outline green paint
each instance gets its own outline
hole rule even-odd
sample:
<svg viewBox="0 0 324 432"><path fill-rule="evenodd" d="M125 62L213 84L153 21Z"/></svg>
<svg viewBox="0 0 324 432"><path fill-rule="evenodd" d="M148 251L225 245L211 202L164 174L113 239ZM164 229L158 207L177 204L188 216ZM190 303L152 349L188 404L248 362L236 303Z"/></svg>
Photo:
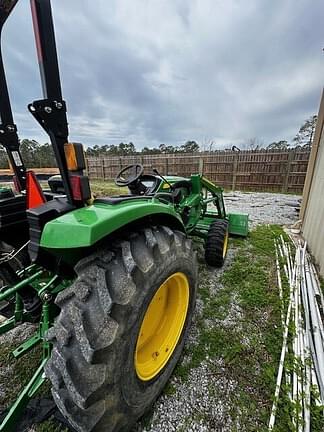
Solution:
<svg viewBox="0 0 324 432"><path fill-rule="evenodd" d="M21 281L12 287L6 290L1 294L0 295L0 301L6 300L6 299L10 297L22 288L27 285L34 281L35 279L39 278L40 275L44 273L44 270L39 270L39 271L35 273L31 276Z"/></svg>
<svg viewBox="0 0 324 432"><path fill-rule="evenodd" d="M35 335L28 339L12 352L12 353L15 358L19 358L21 357L42 341L40 340L42 340L38 331Z"/></svg>
<svg viewBox="0 0 324 432"><path fill-rule="evenodd" d="M230 213L229 215L228 213L229 227L229 233L231 234L243 236L247 236L248 232L248 214L238 214Z"/></svg>
<svg viewBox="0 0 324 432"><path fill-rule="evenodd" d="M43 373L45 365L51 354L51 346L49 342L45 340L46 333L52 325L55 314L54 305L45 300L42 307L42 312L38 330L36 334L24 342L12 352L15 358L20 358L42 341L43 347L43 354L41 363L31 379L20 394L4 419L0 426L0 432L10 432L14 430L14 427L27 405L29 401L38 391L45 381L45 377ZM46 286L54 290L56 289L55 284L56 278L52 276L48 280ZM15 322L15 317L7 321L7 331ZM44 282L42 279L39 279L40 288ZM36 272L33 276L37 277L39 272Z"/></svg>
<svg viewBox="0 0 324 432"><path fill-rule="evenodd" d="M7 333L9 331L15 327L15 318L13 317L9 319L8 319L1 324L0 327L0 335Z"/></svg>
<svg viewBox="0 0 324 432"><path fill-rule="evenodd" d="M179 226L183 225L180 217L177 213L172 205L164 204L154 198L148 197L148 200L142 199L127 201L117 204L95 203L93 205L75 210L57 218L47 223L44 228L41 239L41 246L48 248L74 248L91 246L99 240L120 228L134 221L150 215L158 215L171 216Z"/></svg>

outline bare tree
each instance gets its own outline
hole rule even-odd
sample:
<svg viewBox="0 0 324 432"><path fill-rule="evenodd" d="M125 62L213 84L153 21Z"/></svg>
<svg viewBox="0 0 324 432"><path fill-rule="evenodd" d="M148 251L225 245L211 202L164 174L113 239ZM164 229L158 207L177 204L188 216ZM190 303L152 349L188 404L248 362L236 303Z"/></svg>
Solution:
<svg viewBox="0 0 324 432"><path fill-rule="evenodd" d="M261 149L264 145L264 142L260 139L256 137L251 137L253 138L250 138L245 142L239 145L240 149L245 150L257 150Z"/></svg>

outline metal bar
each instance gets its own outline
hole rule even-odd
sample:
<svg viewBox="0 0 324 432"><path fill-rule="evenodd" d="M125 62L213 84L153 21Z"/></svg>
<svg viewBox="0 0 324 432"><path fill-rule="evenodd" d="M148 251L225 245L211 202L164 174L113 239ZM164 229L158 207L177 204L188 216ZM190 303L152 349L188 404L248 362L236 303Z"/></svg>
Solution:
<svg viewBox="0 0 324 432"><path fill-rule="evenodd" d="M20 296L17 291L16 296L15 307L14 316L15 324L19 322L23 322L24 310L23 300L22 300L21 296Z"/></svg>
<svg viewBox="0 0 324 432"><path fill-rule="evenodd" d="M1 294L0 295L0 301L6 300L6 299L14 294L22 288L30 283L44 273L44 270L40 270L31 276L23 280L12 287L7 289Z"/></svg>
<svg viewBox="0 0 324 432"><path fill-rule="evenodd" d="M31 7L34 31L44 98L45 100L35 101L28 106L31 113L48 134L52 144L57 163L59 168L67 198L70 203L75 204L72 195L72 190L69 178L64 149L64 144L68 142L68 126L65 103L62 99L62 94L59 69L55 39L55 35L50 0L31 0Z"/></svg>
<svg viewBox="0 0 324 432"><path fill-rule="evenodd" d="M5 321L0 325L0 335L1 335L7 332L15 327L15 319L13 316Z"/></svg>
<svg viewBox="0 0 324 432"><path fill-rule="evenodd" d="M52 286L52 284L58 280L59 278L59 276L58 275L54 275L46 284L46 285L41 287L38 291L38 295L41 297L43 293L47 290L51 290Z"/></svg>
<svg viewBox="0 0 324 432"><path fill-rule="evenodd" d="M42 312L42 321L40 327L40 334L43 339L43 358L45 359L50 357L52 349L52 345L46 340L45 341L44 337L50 327L52 323L52 319L51 321L52 315L52 306L47 302L46 301L43 305Z"/></svg>
<svg viewBox="0 0 324 432"><path fill-rule="evenodd" d="M17 183L17 188L21 191L26 189L26 170L22 160L19 148L20 145L16 126L14 122L7 84L4 67L2 55L1 42L0 45L0 115L1 119L0 130L0 144L3 145L6 150L10 163L15 175ZM18 0L6 1L1 0L0 3L0 39L1 39L3 27L7 19L14 8Z"/></svg>
<svg viewBox="0 0 324 432"><path fill-rule="evenodd" d="M41 76L44 98L62 100L62 94L58 62L54 29L50 0L31 0L31 7L33 22L36 46Z"/></svg>
<svg viewBox="0 0 324 432"><path fill-rule="evenodd" d="M28 352L38 344L40 343L42 339L38 331L36 334L24 342L12 352L12 353L15 358L19 358L21 357Z"/></svg>
<svg viewBox="0 0 324 432"><path fill-rule="evenodd" d="M37 267L37 265L35 264L31 264L30 266L26 267L21 270L17 271L17 275L20 276L24 276L25 273L29 272Z"/></svg>
<svg viewBox="0 0 324 432"><path fill-rule="evenodd" d="M3 421L0 426L0 432L11 432L15 430L15 426L23 411L26 407L28 403L31 398L36 392L44 382L46 378L44 377L43 373L44 367L48 359L43 359L40 365L35 373L29 382L26 386L10 409L8 413Z"/></svg>

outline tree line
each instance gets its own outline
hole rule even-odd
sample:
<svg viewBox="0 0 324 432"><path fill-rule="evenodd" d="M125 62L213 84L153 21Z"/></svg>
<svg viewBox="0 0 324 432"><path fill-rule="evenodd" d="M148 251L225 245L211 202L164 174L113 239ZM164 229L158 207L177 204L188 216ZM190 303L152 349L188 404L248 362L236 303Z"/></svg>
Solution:
<svg viewBox="0 0 324 432"><path fill-rule="evenodd" d="M140 154L158 154L181 153L195 153L201 151L215 152L221 149L212 140L199 146L195 140L188 140L183 145L177 146L162 144L155 148L151 148L145 147L141 150L137 150L133 142L107 145L88 147L85 151L86 155L95 157L102 156L122 156ZM295 147L304 148L310 148L314 135L317 120L317 116L313 115L306 120L302 125L291 143L289 143L285 140L281 140L265 145L262 141L257 138L252 138L238 146L229 144L220 150L258 150L262 149L277 150L284 150ZM20 145L20 149L23 160L27 168L48 167L56 167L56 162L51 144L41 144L34 140L22 139ZM0 168L8 168L8 162L6 153L4 148L0 146Z"/></svg>

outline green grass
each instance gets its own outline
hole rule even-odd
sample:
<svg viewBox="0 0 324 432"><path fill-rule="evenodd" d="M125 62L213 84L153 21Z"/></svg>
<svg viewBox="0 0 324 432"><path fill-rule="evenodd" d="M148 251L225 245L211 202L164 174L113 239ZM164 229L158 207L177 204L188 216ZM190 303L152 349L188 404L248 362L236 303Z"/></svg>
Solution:
<svg viewBox="0 0 324 432"><path fill-rule="evenodd" d="M0 364L4 367L8 365L6 372L0 375L0 387L6 389L0 400L0 407L4 408L13 403L24 385L26 385L31 378L41 360L41 347L39 346L32 349L27 355L27 357L22 357L16 360L12 355L12 351L19 346L19 343L6 343L2 342L0 352Z"/></svg>
<svg viewBox="0 0 324 432"><path fill-rule="evenodd" d="M49 419L41 424L38 424L33 427L35 431L36 432L69 432L69 430L68 429L63 427L53 419Z"/></svg>
<svg viewBox="0 0 324 432"><path fill-rule="evenodd" d="M122 194L128 194L129 192L128 188L126 187L117 187L113 181L110 181L92 180L90 183L91 189L94 195L98 197L105 196L112 196Z"/></svg>

